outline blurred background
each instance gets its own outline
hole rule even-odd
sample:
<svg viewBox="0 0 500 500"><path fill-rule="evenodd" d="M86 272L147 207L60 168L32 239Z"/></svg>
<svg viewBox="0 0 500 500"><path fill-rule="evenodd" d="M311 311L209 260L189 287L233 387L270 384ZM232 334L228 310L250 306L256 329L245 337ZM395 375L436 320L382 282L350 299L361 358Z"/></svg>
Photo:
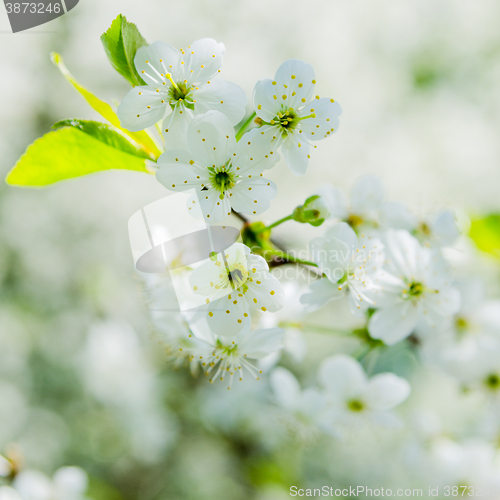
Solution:
<svg viewBox="0 0 500 500"><path fill-rule="evenodd" d="M480 397L463 395L456 380L419 364L414 355L403 356L390 369L417 380L403 411L414 425L392 433L367 432L351 442L291 434L276 416L266 379L230 391L169 365L165 350L151 330L140 279L135 274L128 241L127 220L135 211L167 193L153 176L116 170L69 181L41 190L0 186L0 455L11 442L21 447L26 465L51 475L61 465L79 465L90 477L89 497L96 500L225 499L288 499L290 485L305 487L369 485L423 487L438 481L432 466L407 466L429 435L469 436L486 429L479 423L488 406ZM339 132L314 151L306 177L294 178L282 161L268 174L280 187L265 221L284 216L327 181L347 190L363 174L374 173L382 179L392 200L407 202L419 215L449 207L471 216L500 210L500 92L500 5L499 1L400 0L260 0L244 1L82 0L68 15L24 33L12 35L5 10L0 7L0 172L3 178L31 142L48 131L54 122L67 118L99 119L50 62L50 51L61 52L69 69L82 84L108 102L119 101L130 87L109 65L99 38L119 12L136 24L147 41L162 40L180 48L201 37L213 37L227 46L222 77L243 87L250 99L256 80L271 76L286 58L303 58L316 68L318 94L336 99L343 108ZM305 332L297 346L285 353L282 362L308 386L324 354L342 351L342 343L313 332ZM451 257L460 264L475 256L464 274L485 270L490 293L498 294L498 266L463 244ZM301 232L301 242L285 224L276 231L285 242L304 246L319 228ZM494 424L487 432L491 442L498 438ZM458 456L452 449L441 461Z"/></svg>

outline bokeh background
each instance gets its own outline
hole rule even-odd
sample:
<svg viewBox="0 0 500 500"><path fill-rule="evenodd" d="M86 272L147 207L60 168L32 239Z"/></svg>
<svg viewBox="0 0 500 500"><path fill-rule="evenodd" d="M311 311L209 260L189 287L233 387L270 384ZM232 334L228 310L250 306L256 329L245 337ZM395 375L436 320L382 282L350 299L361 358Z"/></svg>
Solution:
<svg viewBox="0 0 500 500"><path fill-rule="evenodd" d="M394 433L369 432L349 443L293 435L277 420L266 379L230 391L168 365L164 348L151 331L140 279L135 275L128 242L127 220L137 209L167 194L153 176L116 170L66 182L41 190L0 187L0 452L13 441L21 447L27 465L51 474L61 465L80 465L91 477L89 496L96 500L225 499L288 499L288 487L374 485L412 487L438 482L431 469L411 467L402 458L420 431L410 427ZM326 181L348 190L362 174L375 173L383 179L391 199L406 202L420 215L446 207L471 215L498 211L500 179L500 3L496 0L467 1L443 0L258 0L246 1L84 0L66 16L24 33L12 35L4 9L0 7L0 172L3 178L29 144L59 120L72 117L99 119L50 63L50 51L60 52L78 81L109 102L123 98L129 86L110 66L98 38L120 12L135 23L148 41L162 40L180 48L201 37L212 37L227 45L222 77L242 86L250 99L256 80L270 76L287 58L302 58L315 66L318 94L335 98L343 108L339 132L315 150L306 177L294 178L282 162L268 174L279 186L278 194L264 220L274 220L286 215ZM403 410L411 422L417 412L429 412L425 431L464 436L484 412L486 403L474 396L464 397L455 381L441 373L420 366L412 353L399 353L392 368L414 380L413 393ZM294 352L285 353L282 362L308 385L323 355L343 350L343 344L311 331L305 332ZM467 273L485 272L490 294L498 294L498 268L484 257L475 254ZM305 246L318 229L295 232L285 225L276 232L287 243ZM467 260L473 252L466 244L450 255L457 263ZM330 310L326 322L341 317ZM433 432L434 416L441 422Z"/></svg>

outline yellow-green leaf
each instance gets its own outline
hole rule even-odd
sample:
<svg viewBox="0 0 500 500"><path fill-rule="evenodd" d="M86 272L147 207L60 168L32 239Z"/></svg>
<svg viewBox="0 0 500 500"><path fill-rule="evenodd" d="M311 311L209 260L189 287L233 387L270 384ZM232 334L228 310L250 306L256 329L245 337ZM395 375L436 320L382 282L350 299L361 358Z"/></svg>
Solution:
<svg viewBox="0 0 500 500"><path fill-rule="evenodd" d="M58 68L69 83L84 97L91 107L107 120L114 126L130 137L149 153L152 155L152 159L157 159L161 153L151 136L145 131L135 132L131 132L121 127L119 118L109 104L101 100L94 95L77 82L68 70L64 64L61 56L57 53L53 52L51 56L53 62Z"/></svg>
<svg viewBox="0 0 500 500"><path fill-rule="evenodd" d="M500 214L492 214L486 217L472 220L469 235L479 249L500 258Z"/></svg>
<svg viewBox="0 0 500 500"><path fill-rule="evenodd" d="M146 165L146 159L118 149L74 127L70 127L51 132L36 140L27 150L7 176L6 180L8 184L20 186L39 187L49 185L62 180L73 178L96 172L114 169L121 169L148 172Z"/></svg>

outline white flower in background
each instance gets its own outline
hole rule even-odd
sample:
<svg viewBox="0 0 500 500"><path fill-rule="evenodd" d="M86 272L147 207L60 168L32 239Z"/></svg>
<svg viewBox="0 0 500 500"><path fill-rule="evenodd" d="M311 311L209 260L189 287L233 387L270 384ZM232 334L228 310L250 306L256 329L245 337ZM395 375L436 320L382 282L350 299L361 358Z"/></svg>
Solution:
<svg viewBox="0 0 500 500"><path fill-rule="evenodd" d="M401 341L413 332L420 320L433 328L442 327L460 308L460 295L457 289L451 286L451 279L448 265L440 254L423 247L415 238L405 231L388 231L384 238L387 273L378 279L383 286L383 295L376 300L379 308L370 319L368 329L371 336L390 345Z"/></svg>
<svg viewBox="0 0 500 500"><path fill-rule="evenodd" d="M276 149L281 146L288 166L295 175L305 175L310 155L310 142L319 140L332 135L338 129L341 107L332 99L319 97L313 98L314 87L316 83L314 70L312 66L300 60L290 59L282 64L278 69L274 79L261 79L255 86L253 97L254 106L256 113L263 123L262 127L258 129L264 141Z"/></svg>
<svg viewBox="0 0 500 500"><path fill-rule="evenodd" d="M134 61L137 71L147 85L134 87L124 98L118 108L118 115L122 125L130 131L138 131L160 122L170 110L161 128L167 150L177 148L185 144L185 134L189 123L194 116L214 109L224 113L232 124L236 125L244 116L247 100L243 90L235 84L227 82L216 77L221 68L225 49L223 44L208 38L195 41L185 49L178 50L166 43L156 42L146 47L141 47L137 52Z"/></svg>
<svg viewBox="0 0 500 500"><path fill-rule="evenodd" d="M351 313L359 316L366 311L368 307L373 307L377 304L374 298L379 288L377 280L382 268L383 258L383 246L380 241L370 236L366 237L362 235L358 238L354 230L345 222L341 222L330 228L325 235L325 238L316 238L310 242L312 260L318 264L319 269L327 276L314 282L310 285L310 292L301 297L301 303L306 305L309 310L316 310L331 301L347 296Z"/></svg>
<svg viewBox="0 0 500 500"><path fill-rule="evenodd" d="M278 367L271 373L270 382L276 401L281 410L279 418L289 430L296 433L305 439L313 437L322 430L326 430L323 426L322 418L325 406L325 399L323 395L315 389L311 388L302 390L297 380L294 375L284 368Z"/></svg>
<svg viewBox="0 0 500 500"><path fill-rule="evenodd" d="M226 336L213 333L212 328L208 326L206 319L198 316L194 320L189 322L191 330L198 341L198 347L189 349L192 359L200 363L205 374L210 377L210 383L218 379L222 380L229 379L228 390L232 385L235 376L242 382L244 375L244 369L248 372L258 381L262 370L257 366L257 362L283 349L283 340L284 332L282 328L262 329L250 331L250 324L246 324L245 328L230 338Z"/></svg>
<svg viewBox="0 0 500 500"><path fill-rule="evenodd" d="M379 178L373 175L365 175L352 186L349 201L343 191L331 185L324 186L316 191L325 201L331 214L332 219L345 222L358 231L361 229L365 231L378 228L384 226L396 229L406 229L413 224L415 218L404 205L386 201L385 190ZM390 207L391 218L386 216L387 207Z"/></svg>
<svg viewBox="0 0 500 500"><path fill-rule="evenodd" d="M41 472L33 470L25 470L20 472L16 477L11 488L0 488L0 500L84 500L86 491L88 486L88 478L86 472L77 467L62 467L50 478Z"/></svg>
<svg viewBox="0 0 500 500"><path fill-rule="evenodd" d="M169 275L164 275L141 273L144 280L147 296L147 302L154 331L165 348L168 356L173 363L175 368L188 364L193 375L197 374L199 365L196 361L192 361L188 350L198 346L199 342L192 334L184 317L179 311L179 307L175 291ZM184 252L180 257L184 258Z"/></svg>
<svg viewBox="0 0 500 500"><path fill-rule="evenodd" d="M378 374L368 379L361 365L353 358L343 355L339 355L323 360L319 370L319 379L325 390L327 404L330 408L330 424L335 432L341 436L358 430L371 424L387 427L392 427L398 424L398 419L389 411L407 399L411 391L410 385L406 380L391 373L384 373Z"/></svg>
<svg viewBox="0 0 500 500"><path fill-rule="evenodd" d="M0 488L0 500L23 500L19 495L13 488L7 486L3 486L1 487Z"/></svg>
<svg viewBox="0 0 500 500"><path fill-rule="evenodd" d="M497 498L500 487L500 470L498 450L490 443L474 439L468 440L462 443L458 443L447 438L440 438L428 449L429 464L435 472L437 481L449 487L450 496L461 496L483 496L487 498ZM446 496L447 490L444 486L441 490ZM456 494L452 490L453 486Z"/></svg>
<svg viewBox="0 0 500 500"><path fill-rule="evenodd" d="M444 210L432 216L420 219L413 214L404 203L395 202L386 200L385 190L379 178L373 175L366 175L358 180L352 187L349 202L342 190L332 186L324 186L316 191L325 201L331 214L332 219L346 222L357 231L365 231L384 229L406 230L414 235L426 246L438 247L449 246L456 242L460 234L455 215L451 210Z"/></svg>
<svg viewBox="0 0 500 500"><path fill-rule="evenodd" d="M500 404L500 350L497 345L496 347L489 346L485 347L477 348L473 355L467 361L467 369L462 373L460 378L465 384L467 388L479 390L494 398Z"/></svg>
<svg viewBox="0 0 500 500"><path fill-rule="evenodd" d="M199 200L192 199L193 204L199 201L204 215L210 223L220 222L231 213L231 208L238 212L256 215L268 209L272 198L276 196L276 187L273 182L263 177L263 171L273 166L278 155L273 153L269 147L255 140L256 131L252 131L244 135L240 141L236 143L234 129L228 119L219 111L211 111L194 119L189 126L187 134L187 151L175 150L165 152L158 160L159 169L156 174L158 180L170 190L181 191L195 188Z"/></svg>
<svg viewBox="0 0 500 500"><path fill-rule="evenodd" d="M90 330L82 360L81 367L87 387L100 403L115 410L127 434L135 458L147 463L158 459L172 440L174 427L171 417L161 403L161 389L155 368L141 344L135 331L126 323L107 321L93 325Z"/></svg>
<svg viewBox="0 0 500 500"><path fill-rule="evenodd" d="M420 219L409 212L405 206L399 203L389 202L384 205L381 216L381 219L386 226L395 229L404 229L415 235L420 242L426 246L435 247L445 247L453 245L460 236L460 232L455 213L450 210L442 210L435 214Z"/></svg>
<svg viewBox="0 0 500 500"><path fill-rule="evenodd" d="M460 236L460 232L455 213L450 210L442 210L436 214L425 219L420 220L417 224L415 231L416 236L421 242L427 246L442 247L450 246L454 244Z"/></svg>
<svg viewBox="0 0 500 500"><path fill-rule="evenodd" d="M234 335L250 322L250 310L257 310L275 312L283 307L284 299L284 293L283 288L279 281L269 273L269 268L267 263L262 257L250 254L250 249L245 245L236 243L224 251L224 258L219 254L212 260L203 264L195 269L189 277L189 284L195 292L206 297L208 323L213 332L221 336L230 336ZM227 295L220 297L221 291L227 290Z"/></svg>
<svg viewBox="0 0 500 500"><path fill-rule="evenodd" d="M459 290L461 299L460 308L452 318L437 333L426 323L422 322L418 325L416 330L422 345L421 349L425 359L438 365L459 379L464 380L464 367L475 360L482 350L500 350L500 300L486 300L484 287L482 283L477 281L463 281L455 283L455 287Z"/></svg>

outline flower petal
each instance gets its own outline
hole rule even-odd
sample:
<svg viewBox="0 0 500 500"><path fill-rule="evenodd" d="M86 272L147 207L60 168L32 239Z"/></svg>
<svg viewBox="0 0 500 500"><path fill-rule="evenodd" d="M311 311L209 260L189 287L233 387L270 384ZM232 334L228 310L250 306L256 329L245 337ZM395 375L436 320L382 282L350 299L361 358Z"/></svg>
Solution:
<svg viewBox="0 0 500 500"><path fill-rule="evenodd" d="M436 218L431 225L431 231L434 238L434 243L440 246L450 246L457 240L460 235L460 230L457 223L455 213L450 210L444 210L438 214Z"/></svg>
<svg viewBox="0 0 500 500"><path fill-rule="evenodd" d="M227 117L223 114L217 111L210 111L202 115L196 116L192 121L188 129L188 139L189 151L193 153L200 164L207 167L220 167L224 165L231 156L236 144L234 129Z"/></svg>
<svg viewBox="0 0 500 500"><path fill-rule="evenodd" d="M121 102L118 108L117 112L121 125L129 131L136 132L144 129L155 124L164 117L167 109L166 96L162 93L158 93L153 87L145 86L138 86L131 89Z"/></svg>
<svg viewBox="0 0 500 500"><path fill-rule="evenodd" d="M158 41L149 45L138 49L134 61L137 70L142 79L148 84L155 86L163 85L164 81L167 85L171 85L169 81L162 74L170 73L174 76L174 80L179 78L178 70L180 59L180 51L169 44Z"/></svg>
<svg viewBox="0 0 500 500"><path fill-rule="evenodd" d="M182 105L177 105L175 109L164 119L162 126L162 134L164 141L166 150L177 149L175 150L181 149L188 150L187 139L187 133L188 127L192 119L191 112Z"/></svg>
<svg viewBox="0 0 500 500"><path fill-rule="evenodd" d="M275 312L283 307L285 295L283 288L279 280L269 273L263 279L262 274L254 273L249 261L250 277L246 284L249 287L245 294L245 298L251 307L270 312ZM258 275L260 279L256 279Z"/></svg>
<svg viewBox="0 0 500 500"><path fill-rule="evenodd" d="M182 80L187 80L189 85L198 85L206 82L215 75L222 66L225 48L223 43L219 43L210 38L205 38L194 41L185 51L181 51L181 63L180 67Z"/></svg>
<svg viewBox="0 0 500 500"><path fill-rule="evenodd" d="M350 250L355 252L359 245L358 238L355 231L345 222L339 222L327 230L325 237L327 240L334 239L334 238L341 241L345 243Z"/></svg>
<svg viewBox="0 0 500 500"><path fill-rule="evenodd" d="M280 107L278 103L275 87L272 84L272 80L268 78L259 80L255 86L253 94L253 102L254 108L258 117L267 122L269 122L276 117ZM273 97L276 96L276 99Z"/></svg>
<svg viewBox="0 0 500 500"><path fill-rule="evenodd" d="M381 223L387 227L393 229L401 229L411 231L415 229L417 225L417 219L410 211L407 206L401 203L393 202L387 202L382 205L380 216Z"/></svg>
<svg viewBox="0 0 500 500"><path fill-rule="evenodd" d="M315 80L315 75L314 68L309 64L301 60L295 59L289 59L282 64L278 69L275 75L276 87L276 92L287 96L287 106L297 109L305 105L305 103L311 99L314 90Z"/></svg>
<svg viewBox="0 0 500 500"><path fill-rule="evenodd" d="M252 359L262 359L269 355L282 349L284 344L284 339L285 331L281 328L272 328L270 329L260 329L245 333L242 333L238 340L238 350L242 353L240 354Z"/></svg>
<svg viewBox="0 0 500 500"><path fill-rule="evenodd" d="M231 207L228 194L226 193L221 200L219 191L212 189L197 192L198 199L200 203L201 210L204 216L206 221L212 224L220 222L230 215L231 211Z"/></svg>
<svg viewBox="0 0 500 500"><path fill-rule="evenodd" d="M223 336L234 336L245 327L247 327L250 320L249 309L249 305L244 297L240 297L237 290L233 290L230 294L210 303L208 307L208 312L207 321L210 328L216 335Z"/></svg>
<svg viewBox="0 0 500 500"><path fill-rule="evenodd" d="M388 345L392 345L402 340L412 333L418 321L418 310L416 306L409 302L401 302L394 305L377 311L370 319L368 326L368 330L372 338L379 339Z"/></svg>
<svg viewBox="0 0 500 500"><path fill-rule="evenodd" d="M375 376L369 380L364 399L371 409L377 411L384 411L389 410L405 401L408 397L411 391L411 387L407 380L390 373L383 373Z"/></svg>
<svg viewBox="0 0 500 500"><path fill-rule="evenodd" d="M318 375L319 380L331 396L338 402L343 402L352 397L356 397L363 393L366 387L367 381L366 376L362 367L354 358L344 355L339 355L325 359L321 364Z"/></svg>
<svg viewBox="0 0 500 500"><path fill-rule="evenodd" d="M299 138L294 137L295 134L289 134L283 141L282 151L288 166L294 175L299 176L305 175L310 157L310 147L308 142Z"/></svg>
<svg viewBox="0 0 500 500"><path fill-rule="evenodd" d="M196 101L195 106L195 114L201 114L213 110L223 113L229 120L232 125L235 125L243 119L247 102L247 98L242 88L235 84L227 81L216 78L209 84L201 85L199 89L193 91L193 97Z"/></svg>
<svg viewBox="0 0 500 500"><path fill-rule="evenodd" d="M346 219L348 215L347 206L347 200L345 194L339 189L331 185L324 185L318 189L315 194L319 195L323 198L327 205L329 209L330 213L330 218L335 219L342 220Z"/></svg>
<svg viewBox="0 0 500 500"><path fill-rule="evenodd" d="M200 190L209 180L209 173L207 169L194 162L192 154L186 151L170 150L161 155L157 163L159 167L156 173L157 180L168 189L178 191L182 191L193 188Z"/></svg>
<svg viewBox="0 0 500 500"><path fill-rule="evenodd" d="M271 201L276 196L277 190L276 185L271 181L265 178L252 176L252 178L246 178L242 181L238 182L230 192L230 202L235 211L250 214L259 214L268 209Z"/></svg>
<svg viewBox="0 0 500 500"><path fill-rule="evenodd" d="M300 301L305 307L307 311L314 311L322 307L332 300L335 300L341 298L345 295L345 290L339 290L337 285L328 279L323 278L312 283L309 287L309 292L301 296Z"/></svg>
<svg viewBox="0 0 500 500"><path fill-rule="evenodd" d="M312 100L302 112L303 115L308 115L314 113L315 117L304 119L301 123L301 127L308 140L316 141L333 135L338 129L340 121L339 117L342 111L339 104L332 99L326 98Z"/></svg>
<svg viewBox="0 0 500 500"><path fill-rule="evenodd" d="M379 178L373 175L367 175L358 180L351 190L351 206L354 212L359 215L376 216L381 206L385 196L384 188Z"/></svg>
<svg viewBox="0 0 500 500"><path fill-rule="evenodd" d="M272 138L270 133L266 139L266 131L261 128L255 128L244 134L240 141L236 145L234 158L232 162L233 167L239 175L259 174L268 169L272 168L279 159L279 154L275 153L276 146L272 144Z"/></svg>

